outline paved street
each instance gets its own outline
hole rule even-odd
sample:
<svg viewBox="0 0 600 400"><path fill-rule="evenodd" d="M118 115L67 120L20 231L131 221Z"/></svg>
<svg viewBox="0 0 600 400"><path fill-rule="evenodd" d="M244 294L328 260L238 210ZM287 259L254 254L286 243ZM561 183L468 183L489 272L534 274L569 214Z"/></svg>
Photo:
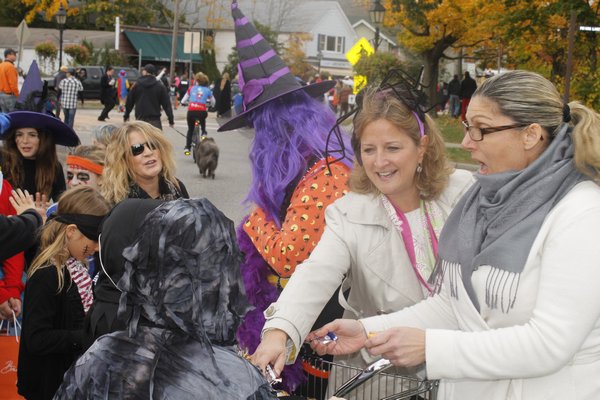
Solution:
<svg viewBox="0 0 600 400"><path fill-rule="evenodd" d="M242 202L247 192L250 183L251 175L248 152L253 135L253 130L239 130L221 133L217 133L218 124L215 117L215 113L209 113L207 124L208 135L214 137L220 148L220 157L215 180L202 178L191 156L184 156L183 151L185 143L185 134L187 130L186 116L187 108L179 107L175 112L175 127L176 131L170 128L166 119L163 114L163 131L171 142L174 148L177 167L177 176L186 186L191 197L206 197L237 224L248 211L242 207ZM75 129L80 137L83 144L91 144L91 137L90 133L93 127L102 123L96 120L101 111L99 102L86 101L85 107L77 109L75 120ZM110 119L106 121L119 126L123 124L122 113L118 113L115 108L109 115ZM61 161L64 165L65 152L63 148Z"/></svg>
<svg viewBox="0 0 600 400"><path fill-rule="evenodd" d="M217 122L215 113L209 113L207 124L208 135L214 137L220 148L220 157L215 180L202 178L191 156L184 156L185 134L187 130L186 116L187 108L179 107L175 112L175 130L171 129L165 116L163 115L163 131L170 140L174 148L177 167L177 177L183 181L192 197L206 197L237 224L248 211L242 204L249 187L251 175L248 153L253 135L253 130L238 130L221 133L216 132L219 126ZM91 138L90 133L93 127L100 123L97 118L101 111L99 102L87 101L84 108L78 108L75 119L75 130L79 135L83 144L91 144ZM122 125L122 113L117 112L116 108L109 115L109 122L118 126ZM459 168L471 170L475 170L477 166L468 164L454 164ZM63 166L66 156L66 152L64 148L60 153Z"/></svg>

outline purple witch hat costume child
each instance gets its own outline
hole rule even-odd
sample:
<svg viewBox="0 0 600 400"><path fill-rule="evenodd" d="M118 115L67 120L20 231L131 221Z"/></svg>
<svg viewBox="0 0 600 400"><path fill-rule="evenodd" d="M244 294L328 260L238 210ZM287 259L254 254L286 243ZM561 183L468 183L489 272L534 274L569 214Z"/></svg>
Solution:
<svg viewBox="0 0 600 400"><path fill-rule="evenodd" d="M254 352L260 342L260 334L265 321L264 312L278 297L281 290L298 265L308 257L318 242L325 227L324 212L326 207L347 192L347 180L353 154L348 135L338 136L339 151L343 156L336 160L328 156L326 149L328 132L336 124L335 116L328 107L315 99L332 88L336 82L326 81L302 87L282 60L241 11L234 0L232 8L239 59L238 78L243 98L243 112L220 127L219 132L246 126L255 128L255 136L250 155L253 177L246 201L255 205L255 209L244 220L238 229L238 238L241 250L246 254L241 269L249 301L256 308L248 313L238 331L239 345L250 353ZM300 361L293 363L298 354L290 354L288 361L293 364L285 368L282 375L284 389L291 391L306 379Z"/></svg>

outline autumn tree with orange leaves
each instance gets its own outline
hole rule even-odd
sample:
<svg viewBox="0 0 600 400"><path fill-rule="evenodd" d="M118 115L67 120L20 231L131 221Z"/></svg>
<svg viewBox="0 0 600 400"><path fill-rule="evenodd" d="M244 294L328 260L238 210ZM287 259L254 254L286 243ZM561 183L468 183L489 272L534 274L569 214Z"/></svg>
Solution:
<svg viewBox="0 0 600 400"><path fill-rule="evenodd" d="M422 60L424 67L423 83L428 86L428 94L430 99L434 99L436 95L436 83L438 79L438 66L446 51L452 47L459 47L463 41L472 46L481 41L489 40L492 35L486 34L480 38L469 34L482 18L482 12L491 2L467 0L384 0L383 4L387 10L384 22L385 26L401 26L398 38L403 47Z"/></svg>
<svg viewBox="0 0 600 400"><path fill-rule="evenodd" d="M600 2L596 0L585 1L575 0L513 0L504 2L504 8L494 16L489 16L496 21L495 37L504 44L504 58L508 67L514 69L525 69L538 72L552 81L562 93L567 69L569 17L572 10L576 13L578 25L589 26L600 26ZM573 73L571 79L571 98L579 100L600 111L600 75L598 61L600 54L600 32L576 30L573 57Z"/></svg>

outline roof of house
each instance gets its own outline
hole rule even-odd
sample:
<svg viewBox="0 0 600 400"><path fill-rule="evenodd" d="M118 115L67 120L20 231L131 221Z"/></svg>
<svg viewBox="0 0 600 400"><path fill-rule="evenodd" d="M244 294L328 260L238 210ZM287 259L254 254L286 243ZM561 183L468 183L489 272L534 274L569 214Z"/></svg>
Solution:
<svg viewBox="0 0 600 400"><path fill-rule="evenodd" d="M387 41L393 46L398 46L398 45L394 39L394 35L385 29L381 28L380 30L380 34L381 38ZM353 29L354 28L358 27L357 26L362 24L375 33L376 27L367 20L363 18L361 18L355 21L351 21Z"/></svg>

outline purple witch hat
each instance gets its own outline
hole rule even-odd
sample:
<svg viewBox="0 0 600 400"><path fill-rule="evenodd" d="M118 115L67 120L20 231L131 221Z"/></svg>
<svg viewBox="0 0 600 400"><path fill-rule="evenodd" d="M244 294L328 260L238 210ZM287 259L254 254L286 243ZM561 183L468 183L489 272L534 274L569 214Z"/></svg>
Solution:
<svg viewBox="0 0 600 400"><path fill-rule="evenodd" d="M237 0L233 0L231 5L235 28L235 33L239 57L238 72L238 79L243 98L243 112L221 126L217 131L226 131L247 126L246 116L252 111L270 101L298 90L303 90L312 97L318 97L331 89L335 85L335 81L329 80L305 86L300 84L283 61L250 21L238 8Z"/></svg>

